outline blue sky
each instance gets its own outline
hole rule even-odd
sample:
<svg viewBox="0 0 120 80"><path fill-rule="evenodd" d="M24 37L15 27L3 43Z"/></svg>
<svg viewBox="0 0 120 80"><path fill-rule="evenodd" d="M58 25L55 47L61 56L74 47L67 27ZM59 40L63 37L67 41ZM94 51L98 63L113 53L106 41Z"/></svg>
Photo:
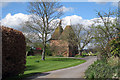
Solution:
<svg viewBox="0 0 120 80"><path fill-rule="evenodd" d="M68 16L75 15L81 16L83 19L92 19L97 17L96 15L96 11L94 10L100 11L104 11L106 12L110 9L114 10L112 9L117 9L117 6L114 5L114 7L111 2L105 3L88 2L62 2L61 4L66 8L71 9L65 12L65 13L61 18ZM9 3L5 6L2 8L2 19L5 18L8 13L11 13L11 15L18 14L18 13L29 14L26 10L27 10L27 8L28 2L11 2Z"/></svg>

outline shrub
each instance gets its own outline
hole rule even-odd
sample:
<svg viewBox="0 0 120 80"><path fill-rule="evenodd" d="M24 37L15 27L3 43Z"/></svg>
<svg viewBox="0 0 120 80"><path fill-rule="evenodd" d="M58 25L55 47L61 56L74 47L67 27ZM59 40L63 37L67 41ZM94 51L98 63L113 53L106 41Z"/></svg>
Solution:
<svg viewBox="0 0 120 80"><path fill-rule="evenodd" d="M119 61L119 57L115 57L113 56L107 59L107 63L111 66L117 66Z"/></svg>
<svg viewBox="0 0 120 80"><path fill-rule="evenodd" d="M110 65L103 61L98 61L94 62L94 64L90 65L88 69L86 70L85 75L86 79L92 79L90 80L97 78L116 78L114 77L115 75L118 79L118 74L117 73L118 69L115 67L110 66ZM116 74L117 74L117 75L116 76Z"/></svg>
<svg viewBox="0 0 120 80"><path fill-rule="evenodd" d="M2 25L2 76L3 78L15 76L23 73L25 68L26 60L26 47L25 38L23 34L22 33L22 32L15 30L11 28L3 27Z"/></svg>
<svg viewBox="0 0 120 80"><path fill-rule="evenodd" d="M87 53L82 53L83 56L87 56L89 54Z"/></svg>
<svg viewBox="0 0 120 80"><path fill-rule="evenodd" d="M52 52L50 48L50 46L51 45L47 44L46 51L46 55L48 56L52 56Z"/></svg>
<svg viewBox="0 0 120 80"><path fill-rule="evenodd" d="M86 57L84 55L80 56L82 55L75 55L75 57L81 58Z"/></svg>
<svg viewBox="0 0 120 80"><path fill-rule="evenodd" d="M118 34L119 36L115 38L113 38L110 42L109 40L110 47L110 51L112 56L116 56L119 57L120 55L120 33Z"/></svg>
<svg viewBox="0 0 120 80"><path fill-rule="evenodd" d="M27 54L27 56L33 56L34 54L33 49L31 47Z"/></svg>
<svg viewBox="0 0 120 80"><path fill-rule="evenodd" d="M92 55L96 56L100 53L98 52L97 52Z"/></svg>
<svg viewBox="0 0 120 80"><path fill-rule="evenodd" d="M63 57L63 55L56 55L56 57Z"/></svg>

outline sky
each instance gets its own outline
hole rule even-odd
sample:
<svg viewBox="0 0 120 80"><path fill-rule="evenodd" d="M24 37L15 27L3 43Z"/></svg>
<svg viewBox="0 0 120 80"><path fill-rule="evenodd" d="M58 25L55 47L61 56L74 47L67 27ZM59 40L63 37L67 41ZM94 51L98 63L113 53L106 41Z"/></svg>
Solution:
<svg viewBox="0 0 120 80"><path fill-rule="evenodd" d="M82 16L83 19L92 19L96 17L96 10L99 11L108 11L110 9L117 9L117 4L115 5L114 6L112 2L107 3L103 3L89 2L61 2L61 3L66 9L65 13L64 14L61 18L68 16L75 15ZM2 19L5 18L8 13L11 13L11 15L17 14L18 13L29 14L27 11L28 6L28 2L10 2L2 8ZM2 3L4 4L7 2Z"/></svg>
<svg viewBox="0 0 120 80"><path fill-rule="evenodd" d="M66 26L67 25L71 25L69 24L73 23L75 24L80 23L84 25L88 25L87 26L91 24L92 23L91 21L97 18L96 10L97 11L101 11L108 12L109 9L114 10L118 8L118 3L114 2L97 2L97 0L93 0L89 0L86 2L61 2L61 5L63 5L62 10L63 8L64 15L61 16L60 19L64 19L64 23L62 23ZM2 8L2 12L1 16L2 16L0 21L2 24L2 25L14 28L16 29L20 27L20 22L22 22L27 21L30 15L27 11L29 2L5 2L6 0L3 3L2 1L2 6L0 5L1 10ZM98 0L99 1L104 1L102 0ZM92 1L94 2L89 2ZM70 21L71 19L71 23Z"/></svg>

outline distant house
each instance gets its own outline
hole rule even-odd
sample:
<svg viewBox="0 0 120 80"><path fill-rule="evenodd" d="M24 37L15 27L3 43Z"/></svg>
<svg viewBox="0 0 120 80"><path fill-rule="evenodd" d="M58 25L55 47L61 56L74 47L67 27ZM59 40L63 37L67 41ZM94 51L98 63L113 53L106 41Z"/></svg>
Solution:
<svg viewBox="0 0 120 80"><path fill-rule="evenodd" d="M63 29L61 25L61 20L59 25L55 30L55 31L52 36L50 41L50 45L51 49L53 52L53 56L57 56L55 55L62 56L71 57L78 53L78 49L76 41L77 41L77 40L76 36L71 26L69 25L66 26L64 30Z"/></svg>
<svg viewBox="0 0 120 80"><path fill-rule="evenodd" d="M35 50L33 50L34 54L35 56L35 54L39 54L42 55L42 51L44 51L40 48L35 48Z"/></svg>
<svg viewBox="0 0 120 80"><path fill-rule="evenodd" d="M44 51L40 48L33 48L35 49L31 48L29 52L28 50L27 56L33 56L37 54L42 55L42 51Z"/></svg>

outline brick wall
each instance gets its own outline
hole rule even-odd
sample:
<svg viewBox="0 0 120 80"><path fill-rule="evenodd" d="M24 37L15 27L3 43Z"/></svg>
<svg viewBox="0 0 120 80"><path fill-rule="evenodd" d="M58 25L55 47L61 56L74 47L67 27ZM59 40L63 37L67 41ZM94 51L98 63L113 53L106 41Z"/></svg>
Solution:
<svg viewBox="0 0 120 80"><path fill-rule="evenodd" d="M58 55L69 56L69 47L68 42L61 40L51 40L50 43L51 49L53 52L54 57L56 55Z"/></svg>

